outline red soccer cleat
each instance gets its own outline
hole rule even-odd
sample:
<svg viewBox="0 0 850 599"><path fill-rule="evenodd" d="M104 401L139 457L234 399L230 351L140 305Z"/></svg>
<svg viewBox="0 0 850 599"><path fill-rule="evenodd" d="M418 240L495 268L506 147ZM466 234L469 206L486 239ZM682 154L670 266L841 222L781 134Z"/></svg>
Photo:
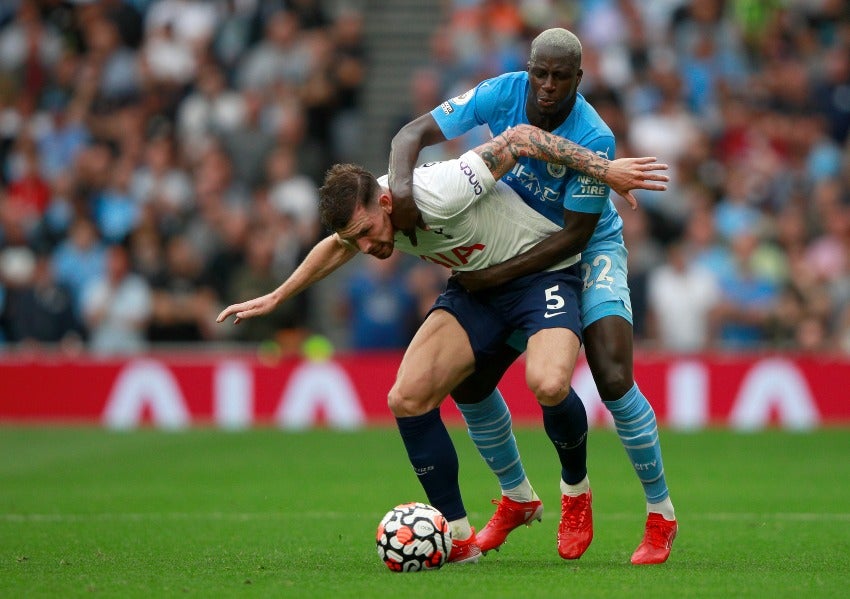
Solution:
<svg viewBox="0 0 850 599"><path fill-rule="evenodd" d="M447 563L462 564L472 564L477 563L482 553L480 546L479 546L474 528L472 528L472 534L468 539L462 540L453 539L450 554Z"/></svg>
<svg viewBox="0 0 850 599"><path fill-rule="evenodd" d="M643 539L631 557L631 563L638 565L647 565L664 563L669 557L672 545L678 530L677 520L666 520L661 514L652 512L648 515Z"/></svg>
<svg viewBox="0 0 850 599"><path fill-rule="evenodd" d="M480 549L485 553L492 549L497 550L506 540L509 533L523 524L529 527L534 520L542 521L543 505L539 499L526 502L517 502L503 495L501 500L491 500L497 507L496 512L477 536Z"/></svg>
<svg viewBox="0 0 850 599"><path fill-rule="evenodd" d="M564 559L578 559L586 550L592 541L593 535L592 511L591 507L592 494L589 489L586 493L576 496L562 495L562 513L557 536L559 555Z"/></svg>

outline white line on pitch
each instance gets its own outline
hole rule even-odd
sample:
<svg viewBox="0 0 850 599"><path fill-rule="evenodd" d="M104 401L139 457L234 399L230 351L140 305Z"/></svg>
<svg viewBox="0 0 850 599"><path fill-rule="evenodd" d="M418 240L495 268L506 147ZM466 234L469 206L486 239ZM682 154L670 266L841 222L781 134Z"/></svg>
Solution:
<svg viewBox="0 0 850 599"><path fill-rule="evenodd" d="M112 512L84 514L6 513L0 514L0 521L11 523L41 522L131 521L174 520L203 520L236 521L306 519L335 519L380 516L377 511L373 514L354 514L346 512L303 512L295 510L276 512L160 512L116 513ZM813 521L850 522L850 513L842 512L837 513L793 512L760 513L712 512L706 513L692 512L679 515L685 521L790 521L809 522ZM600 520L610 519L617 520L641 520L643 513L611 513L597 512L596 517ZM486 517L487 514L472 513L471 516Z"/></svg>

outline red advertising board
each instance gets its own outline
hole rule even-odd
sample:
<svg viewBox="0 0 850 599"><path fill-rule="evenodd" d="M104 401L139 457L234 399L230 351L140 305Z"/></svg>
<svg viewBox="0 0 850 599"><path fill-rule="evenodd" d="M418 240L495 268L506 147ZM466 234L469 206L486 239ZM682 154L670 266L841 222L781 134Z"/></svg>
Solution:
<svg viewBox="0 0 850 599"><path fill-rule="evenodd" d="M355 354L338 356L328 361L284 360L271 365L247 354L226 356L185 353L112 359L6 356L0 359L0 422L97 423L116 428L130 428L146 424L169 428L206 424L235 429L256 425L271 425L294 429L318 426L349 428L392 422L385 400L401 359L401 353ZM643 354L636 358L635 375L644 394L649 398L662 425L681 429L723 426L744 430L776 426L794 429L850 424L850 405L845 396L850 384L850 359L813 356L755 355L720 355L676 356ZM523 362L513 365L500 386L517 423L540 423L539 408L524 384ZM609 425L609 416L600 401L585 361L579 362L572 384L585 402L591 422L598 426ZM442 410L447 420L456 421L460 417L448 400Z"/></svg>

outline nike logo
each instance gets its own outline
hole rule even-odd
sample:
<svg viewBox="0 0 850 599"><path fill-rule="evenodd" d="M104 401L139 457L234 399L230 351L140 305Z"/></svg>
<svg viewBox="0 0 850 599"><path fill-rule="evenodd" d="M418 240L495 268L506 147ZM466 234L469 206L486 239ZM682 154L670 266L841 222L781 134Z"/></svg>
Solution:
<svg viewBox="0 0 850 599"><path fill-rule="evenodd" d="M565 311L559 311L561 312L556 312L552 313L546 312L544 314L544 318L551 318L558 315L564 314L567 312Z"/></svg>

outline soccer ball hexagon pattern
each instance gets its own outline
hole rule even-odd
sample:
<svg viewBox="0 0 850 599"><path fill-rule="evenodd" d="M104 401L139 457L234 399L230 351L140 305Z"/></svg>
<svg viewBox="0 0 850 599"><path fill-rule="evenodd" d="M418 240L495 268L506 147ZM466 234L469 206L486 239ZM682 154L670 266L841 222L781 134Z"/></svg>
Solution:
<svg viewBox="0 0 850 599"><path fill-rule="evenodd" d="M396 506L385 515L378 526L376 537L378 555L390 570L397 572L411 572L439 568L448 560L452 544L451 534L447 521L437 509L425 503L413 502Z"/></svg>

